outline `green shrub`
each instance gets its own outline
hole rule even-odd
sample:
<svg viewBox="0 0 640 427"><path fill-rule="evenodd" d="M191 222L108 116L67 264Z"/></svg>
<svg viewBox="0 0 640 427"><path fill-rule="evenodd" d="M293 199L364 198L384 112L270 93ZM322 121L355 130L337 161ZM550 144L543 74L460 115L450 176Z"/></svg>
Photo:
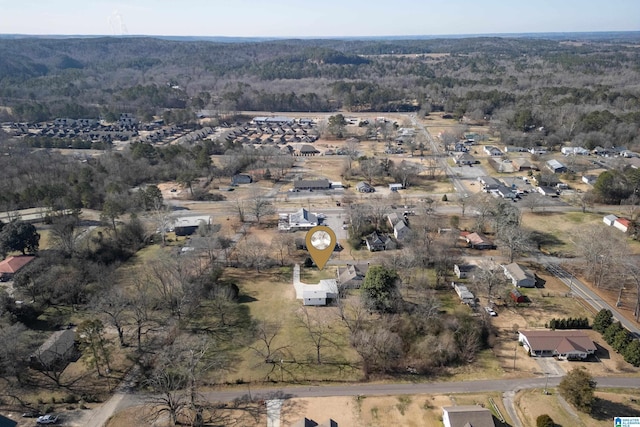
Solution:
<svg viewBox="0 0 640 427"><path fill-rule="evenodd" d="M555 425L554 421L552 419L549 415L545 414L538 416L536 420L536 427L554 427Z"/></svg>
<svg viewBox="0 0 640 427"><path fill-rule="evenodd" d="M64 403L70 404L74 404L78 402L78 398L74 395L73 394L69 394L64 397Z"/></svg>

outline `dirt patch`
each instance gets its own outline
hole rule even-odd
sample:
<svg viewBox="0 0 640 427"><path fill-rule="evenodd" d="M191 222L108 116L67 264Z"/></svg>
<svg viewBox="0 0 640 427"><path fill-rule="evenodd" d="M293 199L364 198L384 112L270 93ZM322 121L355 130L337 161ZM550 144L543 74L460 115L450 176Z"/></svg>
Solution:
<svg viewBox="0 0 640 427"><path fill-rule="evenodd" d="M384 426L431 427L441 427L442 406L448 406L452 404L452 400L445 396L419 395L396 396L369 397L365 396L293 399L285 404L285 408L289 405L297 405L301 411L291 412L287 414L284 425L290 425L301 418L306 417L319 423L326 422L329 417L341 426L366 427Z"/></svg>

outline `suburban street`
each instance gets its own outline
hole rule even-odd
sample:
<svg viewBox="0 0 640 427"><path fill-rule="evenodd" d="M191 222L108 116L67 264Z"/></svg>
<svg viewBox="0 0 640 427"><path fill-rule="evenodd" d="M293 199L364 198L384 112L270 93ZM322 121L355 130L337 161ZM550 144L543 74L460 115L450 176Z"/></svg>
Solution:
<svg viewBox="0 0 640 427"><path fill-rule="evenodd" d="M597 311L604 309L609 309L612 313L614 318L637 337L640 337L640 329L636 323L627 319L618 312L616 308L612 306L600 297L587 286L571 274L557 265L557 259L542 255L541 260L549 272L553 274L569 287L569 291L574 296L582 299L590 305Z"/></svg>
<svg viewBox="0 0 640 427"><path fill-rule="evenodd" d="M246 388L238 388L226 390L210 391L202 393L202 397L211 402L229 402L235 399L249 399L257 401L279 398L308 398L334 396L377 396L394 395L466 393L499 392L512 393L520 390L549 387L557 387L562 377L539 377L535 378L504 380L485 380L454 382L396 383L390 384L363 383L342 385L267 387L251 388L248 384ZM93 427L101 427L114 414L125 409L143 404L148 401L150 395L119 392L101 406L93 411L86 413L78 425ZM627 388L640 389L640 382L637 378L619 377L601 377L595 378L598 387L607 388Z"/></svg>

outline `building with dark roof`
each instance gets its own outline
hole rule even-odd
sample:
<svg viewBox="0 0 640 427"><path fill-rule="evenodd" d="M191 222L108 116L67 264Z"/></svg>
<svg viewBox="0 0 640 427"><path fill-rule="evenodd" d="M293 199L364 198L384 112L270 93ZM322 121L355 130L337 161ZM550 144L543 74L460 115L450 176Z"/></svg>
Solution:
<svg viewBox="0 0 640 427"><path fill-rule="evenodd" d="M61 370L67 363L71 361L76 353L75 342L75 331L69 329L54 332L30 357L30 365L34 368L48 370L57 369Z"/></svg>
<svg viewBox="0 0 640 427"><path fill-rule="evenodd" d="M327 179L317 179L315 180L300 180L294 181L294 189L301 190L327 190L331 189L331 182Z"/></svg>

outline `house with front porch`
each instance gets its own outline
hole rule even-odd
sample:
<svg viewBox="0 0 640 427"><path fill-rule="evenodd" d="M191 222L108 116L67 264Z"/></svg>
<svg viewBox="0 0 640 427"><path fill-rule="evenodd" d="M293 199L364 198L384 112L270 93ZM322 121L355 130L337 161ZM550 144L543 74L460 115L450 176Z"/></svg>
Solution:
<svg viewBox="0 0 640 427"><path fill-rule="evenodd" d="M590 355L596 353L597 347L593 342L583 331L575 330L523 330L518 332L519 336L518 340L529 353L533 357L557 357L561 359L572 360L578 360L585 359Z"/></svg>

